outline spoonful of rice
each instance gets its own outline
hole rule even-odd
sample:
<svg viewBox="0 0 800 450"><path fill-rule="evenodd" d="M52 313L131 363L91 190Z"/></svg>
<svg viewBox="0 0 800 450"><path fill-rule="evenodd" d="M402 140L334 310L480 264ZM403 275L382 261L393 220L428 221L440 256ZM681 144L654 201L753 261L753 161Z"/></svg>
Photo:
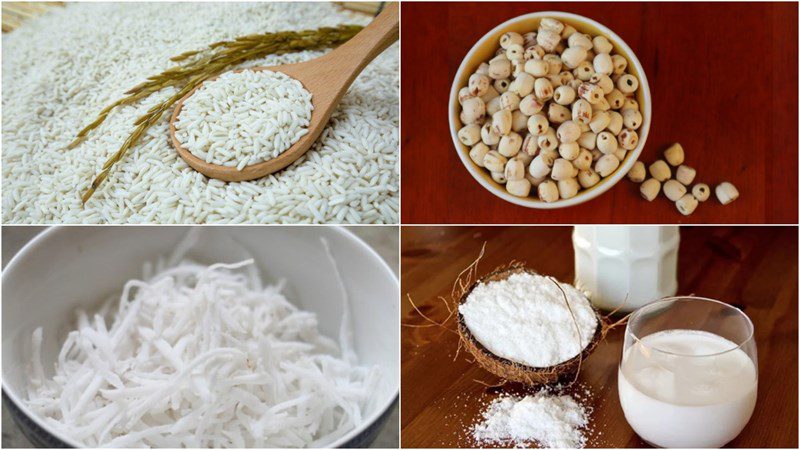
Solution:
<svg viewBox="0 0 800 450"><path fill-rule="evenodd" d="M244 181L256 179L283 169L304 155L316 141L347 90L361 71L399 37L399 22L398 3L390 2L370 24L344 44L323 56L302 63L234 70L205 81L177 102L170 120L170 138L178 154L194 169L208 177L228 181Z"/></svg>

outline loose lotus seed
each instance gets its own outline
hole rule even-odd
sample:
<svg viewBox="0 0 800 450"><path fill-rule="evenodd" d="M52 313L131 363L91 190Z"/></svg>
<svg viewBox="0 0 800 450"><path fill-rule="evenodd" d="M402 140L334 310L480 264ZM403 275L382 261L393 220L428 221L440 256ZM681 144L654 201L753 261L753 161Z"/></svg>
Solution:
<svg viewBox="0 0 800 450"><path fill-rule="evenodd" d="M661 188L661 183L657 179L653 178L649 178L643 182L640 186L640 192L643 198L649 201L654 200L658 194Z"/></svg>
<svg viewBox="0 0 800 450"><path fill-rule="evenodd" d="M690 185L693 181L696 175L695 169L685 165L680 165L677 169L675 178L681 183L686 186Z"/></svg>
<svg viewBox="0 0 800 450"><path fill-rule="evenodd" d="M715 191L717 197L721 204L726 205L734 201L739 197L739 193L737 189L734 185L729 182L724 182L716 186Z"/></svg>
<svg viewBox="0 0 800 450"><path fill-rule="evenodd" d="M686 194L675 202L676 207L681 214L688 216L694 212L698 205L698 200L691 194Z"/></svg>
<svg viewBox="0 0 800 450"><path fill-rule="evenodd" d="M649 172L653 178L661 182L663 182L670 178L671 178L671 171L668 165L662 160L658 160L649 166Z"/></svg>
<svg viewBox="0 0 800 450"><path fill-rule="evenodd" d="M663 186L663 190L666 197L673 202L677 201L686 194L687 190L685 186L676 180L670 179L665 182Z"/></svg>
<svg viewBox="0 0 800 450"><path fill-rule="evenodd" d="M710 194L710 187L706 184L700 183L695 185L692 189L692 194L698 201L703 202L709 198Z"/></svg>
<svg viewBox="0 0 800 450"><path fill-rule="evenodd" d="M646 170L643 162L639 161L636 161L629 171L627 175L630 180L637 183L640 183L644 181L646 176Z"/></svg>
<svg viewBox="0 0 800 450"><path fill-rule="evenodd" d="M664 156L667 161L673 166L677 166L681 165L684 161L684 151L680 143L673 143L669 148L664 151Z"/></svg>

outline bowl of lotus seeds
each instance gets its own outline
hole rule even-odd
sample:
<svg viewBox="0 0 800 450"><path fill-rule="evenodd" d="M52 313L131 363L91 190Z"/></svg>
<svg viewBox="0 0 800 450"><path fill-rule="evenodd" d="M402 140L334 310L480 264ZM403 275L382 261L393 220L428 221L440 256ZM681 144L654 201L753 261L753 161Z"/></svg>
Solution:
<svg viewBox="0 0 800 450"><path fill-rule="evenodd" d="M543 209L561 208L585 202L603 193L624 177L639 157L648 136L651 114L651 100L648 82L641 64L627 44L607 27L589 18L565 12L545 11L520 16L502 23L484 35L471 49L461 63L451 89L449 115L450 130L458 155L469 172L484 187L500 198L522 206Z"/></svg>

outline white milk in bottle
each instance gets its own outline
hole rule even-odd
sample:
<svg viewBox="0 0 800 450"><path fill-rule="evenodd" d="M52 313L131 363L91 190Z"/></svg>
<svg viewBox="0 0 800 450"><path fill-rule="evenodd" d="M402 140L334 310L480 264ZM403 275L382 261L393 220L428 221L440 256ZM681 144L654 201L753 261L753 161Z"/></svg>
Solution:
<svg viewBox="0 0 800 450"><path fill-rule="evenodd" d="M621 363L618 375L620 401L627 421L641 438L653 445L663 447L721 447L736 437L746 425L754 409L757 393L757 368L748 355L734 343L718 335L703 331L677 329L657 332L646 336L628 348Z"/></svg>
<svg viewBox="0 0 800 450"><path fill-rule="evenodd" d="M575 254L575 284L578 288L589 292L592 303L600 309L627 312L664 297L673 296L677 290L677 264L680 236L678 226L580 226L574 226L573 243Z"/></svg>

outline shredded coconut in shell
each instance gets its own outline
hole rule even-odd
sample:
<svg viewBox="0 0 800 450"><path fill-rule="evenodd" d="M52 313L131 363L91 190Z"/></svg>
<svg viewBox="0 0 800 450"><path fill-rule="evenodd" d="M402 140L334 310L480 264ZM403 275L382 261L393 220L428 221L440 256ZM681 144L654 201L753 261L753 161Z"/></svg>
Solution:
<svg viewBox="0 0 800 450"><path fill-rule="evenodd" d="M556 285L556 281L548 277L527 273L516 273L503 280L481 283L474 288L464 303L459 306L459 310L469 331L487 350L500 357L532 367L550 367L575 357L591 342L598 324L597 317L585 295L569 284L559 283L561 289ZM565 301L565 293L569 306Z"/></svg>
<svg viewBox="0 0 800 450"><path fill-rule="evenodd" d="M193 232L176 250L176 254L152 271L146 264L143 279L126 282L116 308L109 302L94 315L79 311L76 330L69 332L58 356L54 376L47 378L41 360L42 328L33 332L34 357L31 367L27 406L42 416L49 425L85 445L108 447L326 447L360 424L380 378L378 369L359 366L350 348L347 316L342 327L341 344L319 334L316 316L291 304L281 293L281 285L264 287L251 259L234 264L201 265L182 258L197 236Z"/></svg>

